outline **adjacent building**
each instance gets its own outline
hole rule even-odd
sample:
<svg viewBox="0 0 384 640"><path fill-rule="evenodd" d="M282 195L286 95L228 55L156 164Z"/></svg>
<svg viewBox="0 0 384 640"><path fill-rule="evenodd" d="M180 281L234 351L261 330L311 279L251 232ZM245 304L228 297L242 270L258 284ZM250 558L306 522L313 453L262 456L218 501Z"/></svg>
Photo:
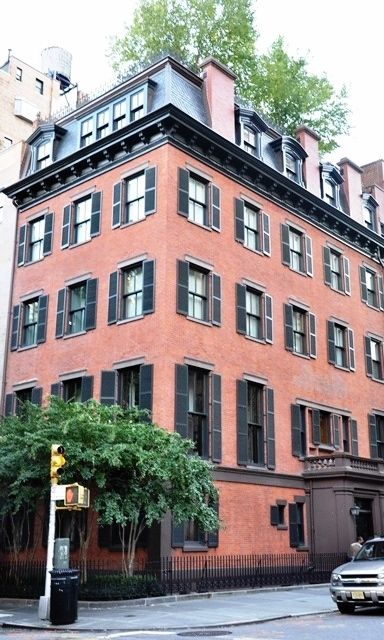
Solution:
<svg viewBox="0 0 384 640"><path fill-rule="evenodd" d="M220 515L226 526L216 535L205 536L190 522L175 528L170 515L148 542L150 556L207 551L218 554L281 553L308 549L318 552L347 550L357 530L364 537L384 529L384 372L383 365L384 317L383 280L384 160L360 168L345 157L337 166L320 160L317 134L303 126L294 138L277 131L252 108L243 106L234 94L234 75L214 59L205 60L198 76L168 56L61 119L45 121L28 139L22 178L4 190L19 210L4 413L16 412L19 399L42 403L50 393L68 400L95 400L150 409L155 423L193 439L198 453L214 463ZM92 555L97 558L113 547L111 536L93 538Z"/></svg>

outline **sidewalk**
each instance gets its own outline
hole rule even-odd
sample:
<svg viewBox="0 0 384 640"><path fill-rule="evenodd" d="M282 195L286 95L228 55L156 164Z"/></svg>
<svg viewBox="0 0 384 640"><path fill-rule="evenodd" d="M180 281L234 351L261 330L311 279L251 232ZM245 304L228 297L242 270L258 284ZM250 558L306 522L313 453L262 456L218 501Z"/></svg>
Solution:
<svg viewBox="0 0 384 640"><path fill-rule="evenodd" d="M37 629L66 629L76 631L154 631L198 629L232 626L307 615L337 611L336 607L330 597L328 585L311 586L209 593L209 594L191 594L184 596L172 596L130 601L106 602L78 602L78 620L71 624L55 626L48 621L38 619L38 601L10 600L0 599L0 626Z"/></svg>

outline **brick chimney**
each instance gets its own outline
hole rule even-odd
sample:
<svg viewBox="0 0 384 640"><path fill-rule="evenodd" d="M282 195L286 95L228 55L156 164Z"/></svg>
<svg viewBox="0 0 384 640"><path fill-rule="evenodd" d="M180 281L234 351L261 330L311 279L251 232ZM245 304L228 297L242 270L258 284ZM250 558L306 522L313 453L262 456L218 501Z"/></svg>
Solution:
<svg viewBox="0 0 384 640"><path fill-rule="evenodd" d="M204 82L204 91L210 119L210 125L212 129L230 141L235 142L235 118L234 101L235 95L234 84L236 77L232 71L212 57L208 57L200 65Z"/></svg>
<svg viewBox="0 0 384 640"><path fill-rule="evenodd" d="M362 201L361 197L362 193L362 176L363 170L357 165L347 158L342 158L338 163L344 181L342 187L348 208L349 216L362 224Z"/></svg>
<svg viewBox="0 0 384 640"><path fill-rule="evenodd" d="M384 159L380 159L373 162L362 166L363 173L362 176L362 182L364 191L371 194L378 204L378 216L381 224L384 224Z"/></svg>
<svg viewBox="0 0 384 640"><path fill-rule="evenodd" d="M296 138L308 155L304 162L303 169L304 178L306 186L309 191L317 196L321 197L321 191L319 147L319 143L320 137L313 131L305 125L301 125L296 131L295 134Z"/></svg>

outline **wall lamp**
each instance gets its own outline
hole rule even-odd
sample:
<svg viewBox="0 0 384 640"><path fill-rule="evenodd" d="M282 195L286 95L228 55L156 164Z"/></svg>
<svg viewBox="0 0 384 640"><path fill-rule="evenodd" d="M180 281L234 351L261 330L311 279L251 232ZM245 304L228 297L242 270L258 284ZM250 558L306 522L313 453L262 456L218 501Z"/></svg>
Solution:
<svg viewBox="0 0 384 640"><path fill-rule="evenodd" d="M357 505L353 505L350 509L350 514L355 518L359 516L360 512L360 507Z"/></svg>

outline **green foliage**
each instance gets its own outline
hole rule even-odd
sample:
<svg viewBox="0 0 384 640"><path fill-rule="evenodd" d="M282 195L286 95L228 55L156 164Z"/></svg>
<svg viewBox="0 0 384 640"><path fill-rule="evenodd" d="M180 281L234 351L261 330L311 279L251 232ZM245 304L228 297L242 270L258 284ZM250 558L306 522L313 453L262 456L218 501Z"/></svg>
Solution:
<svg viewBox="0 0 384 640"><path fill-rule="evenodd" d="M308 72L306 60L302 57L294 58L287 54L282 37L277 39L268 53L261 54L256 51L257 37L250 0L237 0L235 11L232 0L142 0L135 11L132 24L121 38L112 39L110 52L113 68L122 75L135 72L158 57L167 54L172 55L191 68L196 71L204 57L212 56L230 68L237 75L237 90L238 94L285 132L292 135L299 126L305 124L317 132L321 138L320 147L323 152L329 152L338 147L335 137L349 132L348 118L349 112L346 102L346 92L344 87L337 93L325 75L319 77Z"/></svg>
<svg viewBox="0 0 384 640"><path fill-rule="evenodd" d="M79 600L123 600L162 596L166 595L166 587L157 580L155 576L145 575L125 576L121 574L112 575L107 574L100 576L97 575L88 577L86 583L80 584L79 595Z"/></svg>

